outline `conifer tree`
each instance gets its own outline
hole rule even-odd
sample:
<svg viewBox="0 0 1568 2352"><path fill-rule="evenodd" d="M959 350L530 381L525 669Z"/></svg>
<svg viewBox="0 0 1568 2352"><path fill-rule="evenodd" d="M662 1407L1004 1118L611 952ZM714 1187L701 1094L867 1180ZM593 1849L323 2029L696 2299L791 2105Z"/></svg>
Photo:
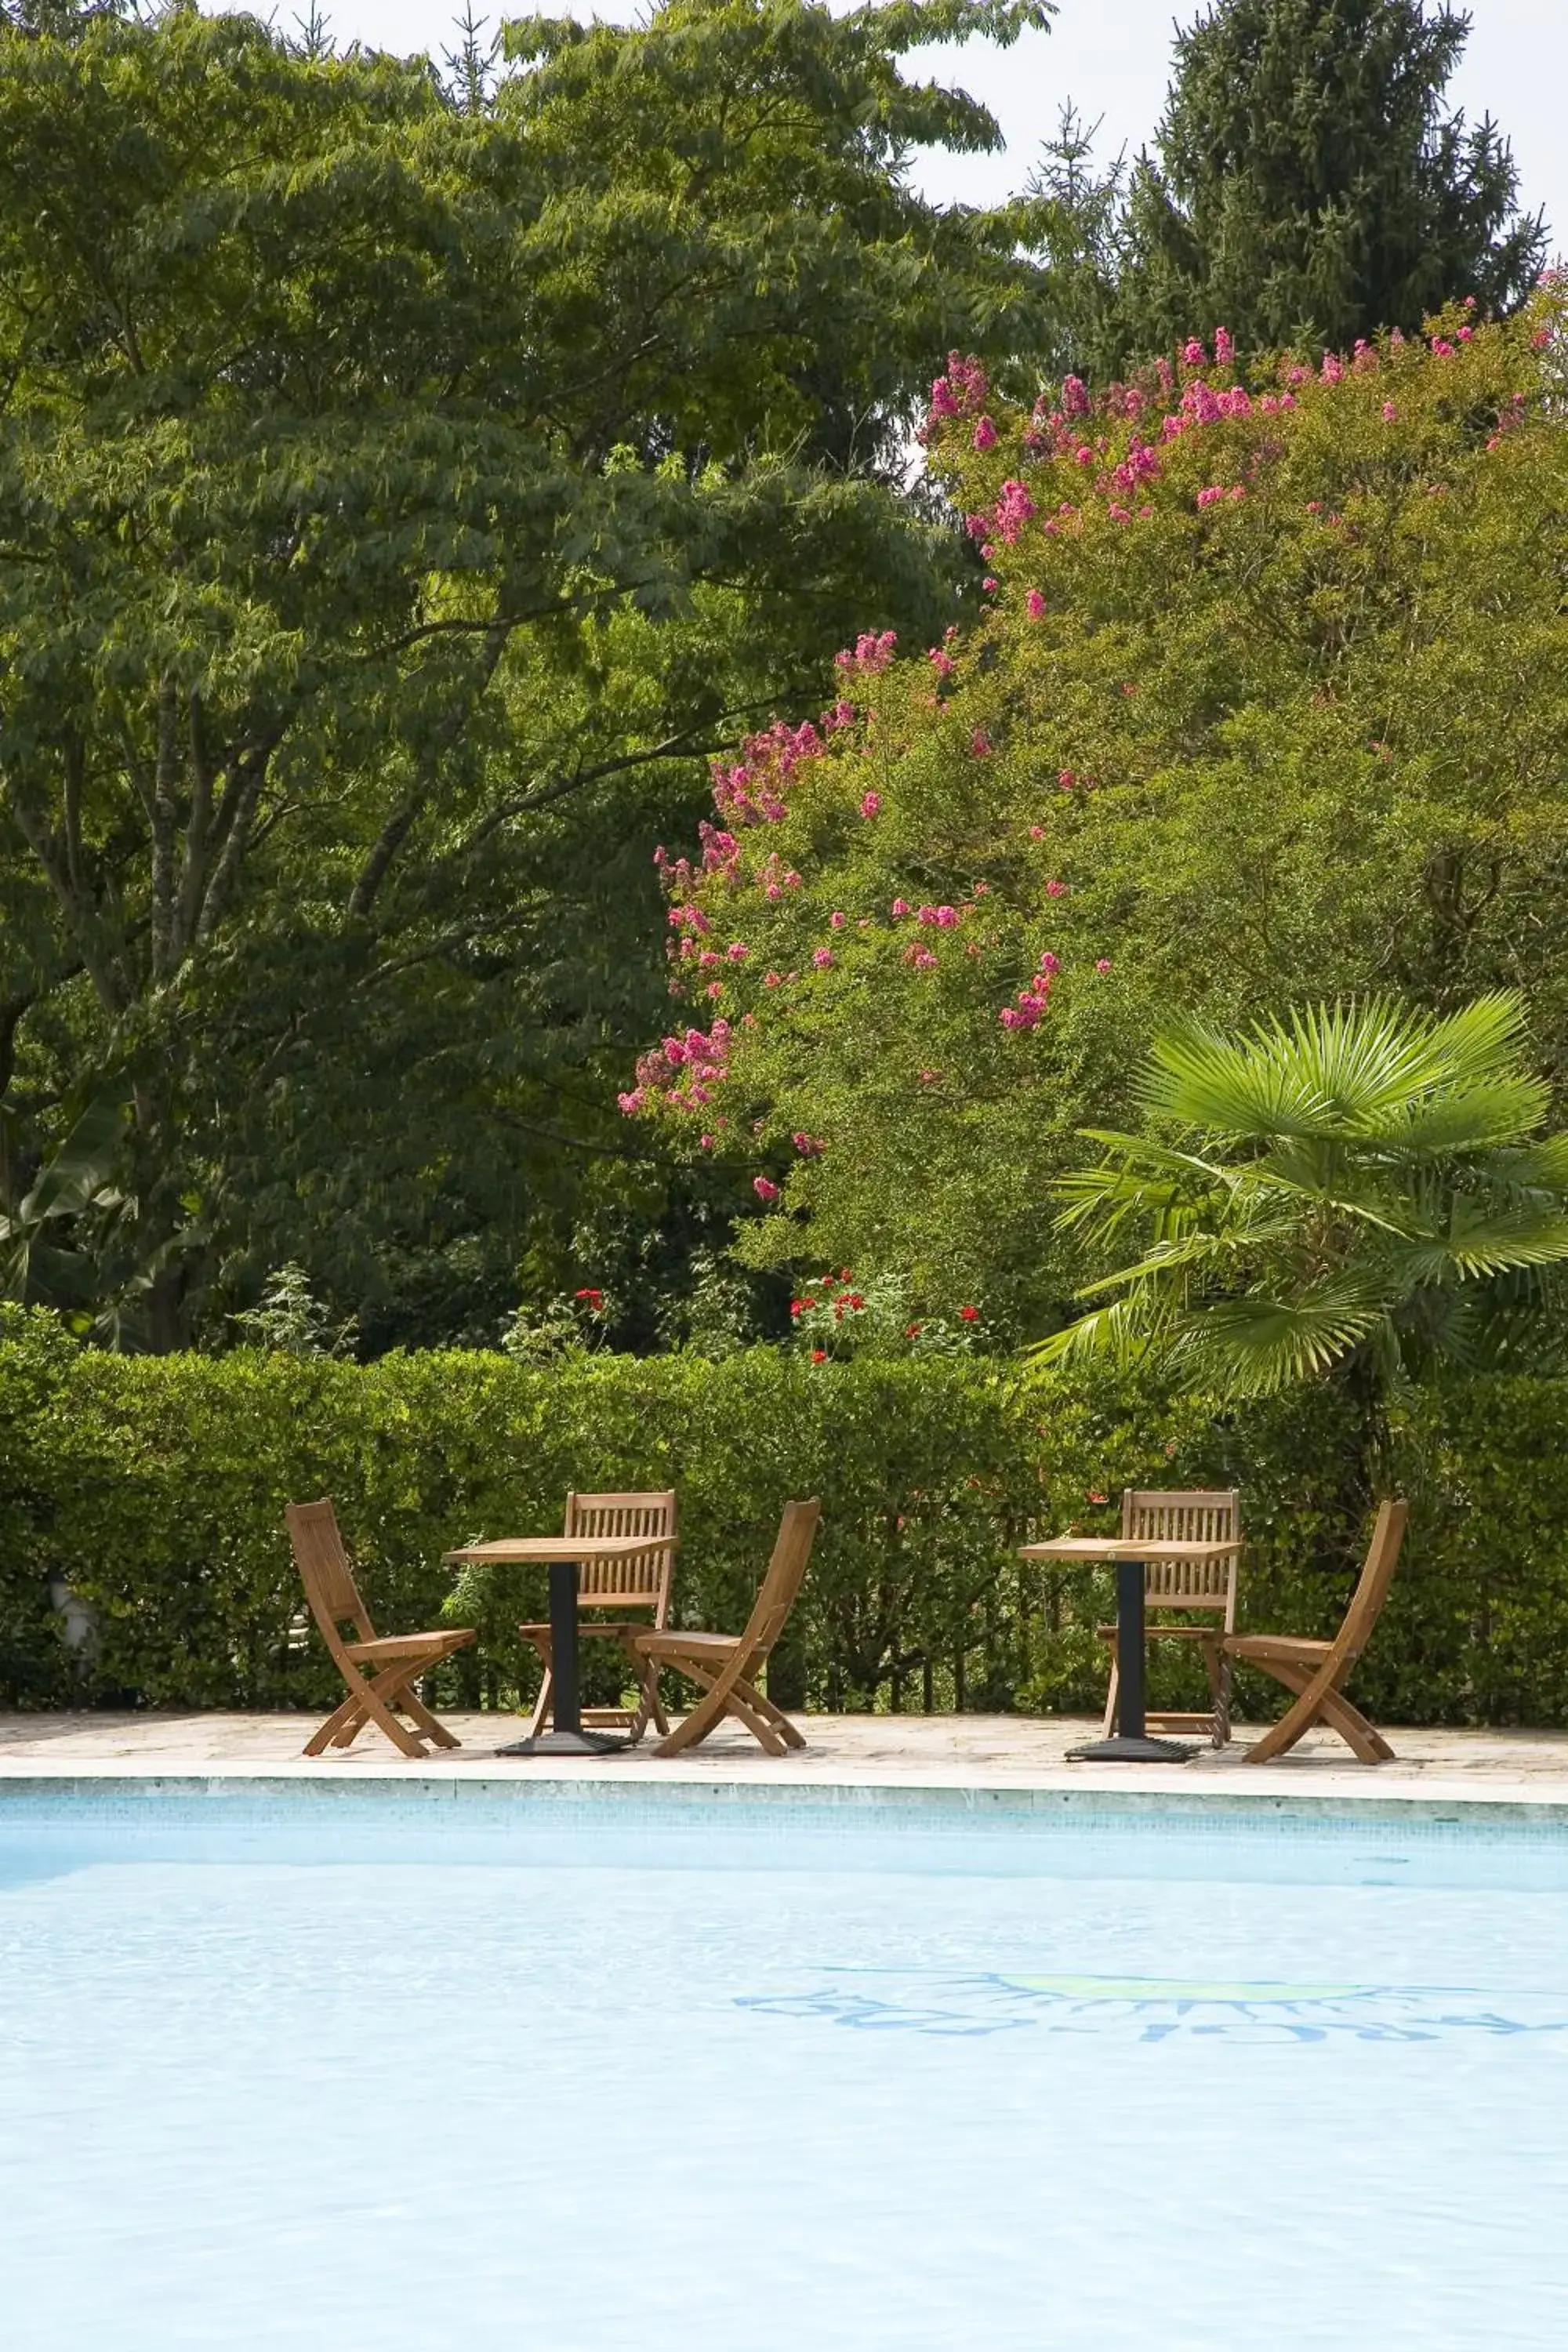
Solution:
<svg viewBox="0 0 1568 2352"><path fill-rule="evenodd" d="M1538 273L1544 247L1542 221L1516 212L1517 175L1510 150L1489 116L1474 126L1444 108L1444 93L1468 38L1470 17L1419 0L1223 0L1177 39L1175 75L1153 160L1134 174L1131 219L1135 284L1158 341L1224 324L1247 347L1309 340L1343 347L1394 326L1409 332L1445 301L1471 295L1484 310L1505 312L1520 303Z"/></svg>
<svg viewBox="0 0 1568 2352"><path fill-rule="evenodd" d="M1489 116L1473 125L1444 100L1471 27L1468 16L1426 0L1217 0L1177 38L1173 80L1152 152L1099 180L1085 173L1080 139L1070 159L1050 145L1037 189L1062 203L1068 243L1094 247L1102 268L1098 301L1083 302L1080 363L1100 374L1224 324L1247 351L1295 344L1344 348L1395 326L1407 332L1447 301L1470 297L1483 312L1506 313L1521 302L1542 267L1547 232L1541 215L1521 215L1512 152Z"/></svg>

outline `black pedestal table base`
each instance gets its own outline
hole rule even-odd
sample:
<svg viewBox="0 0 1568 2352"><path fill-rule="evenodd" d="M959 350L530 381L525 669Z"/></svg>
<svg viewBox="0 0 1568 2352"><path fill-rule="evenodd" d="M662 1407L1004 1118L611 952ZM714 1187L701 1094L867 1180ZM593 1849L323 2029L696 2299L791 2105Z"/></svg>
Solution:
<svg viewBox="0 0 1568 2352"><path fill-rule="evenodd" d="M499 1747L494 1752L498 1757L600 1756L629 1748L632 1744L627 1737L584 1730L569 1731L554 1729Z"/></svg>
<svg viewBox="0 0 1568 2352"><path fill-rule="evenodd" d="M1117 1565L1119 1689L1115 1736L1069 1749L1067 1760L1184 1763L1198 1751L1194 1746L1150 1738L1145 1728L1145 1562L1119 1559Z"/></svg>
<svg viewBox="0 0 1568 2352"><path fill-rule="evenodd" d="M1185 1763L1198 1751L1194 1746L1146 1736L1136 1738L1118 1735L1067 1750L1066 1761L1110 1761Z"/></svg>
<svg viewBox="0 0 1568 2352"><path fill-rule="evenodd" d="M578 1621L579 1567L575 1562L552 1559L549 1569L552 1695L552 1729L497 1748L497 1756L529 1758L605 1756L631 1747L629 1738L583 1730L580 1717Z"/></svg>

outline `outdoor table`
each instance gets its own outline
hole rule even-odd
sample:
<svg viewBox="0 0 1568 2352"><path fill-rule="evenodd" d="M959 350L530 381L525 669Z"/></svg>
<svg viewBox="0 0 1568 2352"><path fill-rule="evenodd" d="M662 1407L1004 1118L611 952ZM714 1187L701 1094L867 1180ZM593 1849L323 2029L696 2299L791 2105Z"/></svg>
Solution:
<svg viewBox="0 0 1568 2352"><path fill-rule="evenodd" d="M1084 1565L1109 1563L1116 1565L1120 1689L1116 1734L1068 1751L1068 1760L1186 1761L1197 1751L1193 1745L1148 1737L1145 1728L1145 1570L1149 1563L1193 1561L1242 1550L1242 1541L1166 1540L1146 1538L1066 1536L1020 1548L1020 1556L1026 1559Z"/></svg>
<svg viewBox="0 0 1568 2352"><path fill-rule="evenodd" d="M448 1564L545 1563L549 1569L552 1670L553 1675L552 1730L500 1747L495 1753L504 1756L594 1756L630 1747L625 1737L584 1730L580 1717L578 1644L578 1597L580 1567L586 1562L623 1560L670 1549L676 1539L666 1534L657 1538L578 1535L505 1538L461 1548L443 1555Z"/></svg>

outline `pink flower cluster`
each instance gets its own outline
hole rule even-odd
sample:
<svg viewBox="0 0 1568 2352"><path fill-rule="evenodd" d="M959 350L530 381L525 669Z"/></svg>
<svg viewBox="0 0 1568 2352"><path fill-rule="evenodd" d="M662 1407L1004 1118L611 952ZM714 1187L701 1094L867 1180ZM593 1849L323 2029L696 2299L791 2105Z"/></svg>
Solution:
<svg viewBox="0 0 1568 2352"><path fill-rule="evenodd" d="M785 867L777 851L772 851L760 871L758 877L763 898L770 903L779 903L787 890L800 887L802 878L798 872Z"/></svg>
<svg viewBox="0 0 1568 2352"><path fill-rule="evenodd" d="M937 429L942 421L974 415L984 409L989 388L985 372L979 362L955 351L949 353L946 373L933 381L923 438Z"/></svg>
<svg viewBox="0 0 1568 2352"><path fill-rule="evenodd" d="M924 926L946 929L957 928L961 919L958 910L950 905L932 906L928 904L921 907L917 912L916 921Z"/></svg>
<svg viewBox="0 0 1568 2352"><path fill-rule="evenodd" d="M641 1056L637 1065L637 1087L617 1097L621 1111L630 1117L646 1108L652 1098L659 1096L672 1109L695 1110L712 1099L712 1089L726 1077L731 1032L729 1022L715 1018L708 1034L689 1026L682 1035L668 1035L660 1045Z"/></svg>
<svg viewBox="0 0 1568 2352"><path fill-rule="evenodd" d="M719 761L713 766L713 796L717 810L739 824L781 822L786 814L784 794L794 773L803 762L823 756L824 743L817 728L809 720L794 729L781 719L769 729L747 737L742 744L742 760L729 766Z"/></svg>
<svg viewBox="0 0 1568 2352"><path fill-rule="evenodd" d="M734 881L740 853L739 845L734 835L702 819L699 824L699 837L701 844L701 869L705 874L724 873Z"/></svg>
<svg viewBox="0 0 1568 2352"><path fill-rule="evenodd" d="M1244 418L1253 414L1253 402L1243 386L1235 385L1217 391L1202 379L1188 383L1183 394L1179 410L1167 414L1162 424L1162 438L1169 442L1194 426L1206 426L1231 418Z"/></svg>
<svg viewBox="0 0 1568 2352"><path fill-rule="evenodd" d="M859 635L853 649L841 650L835 657L836 667L842 670L855 670L862 673L878 674L886 670L892 659L897 642L897 633L890 629L881 633L865 632Z"/></svg>
<svg viewBox="0 0 1568 2352"><path fill-rule="evenodd" d="M1126 491L1135 490L1143 481L1158 477L1161 464L1154 450L1144 444L1135 443L1129 446L1125 459L1113 469L1111 478L1117 487Z"/></svg>
<svg viewBox="0 0 1568 2352"><path fill-rule="evenodd" d="M1028 986L1019 992L1015 1004L1003 1007L997 1016L1001 1026L1011 1031L1030 1031L1037 1027L1047 1010L1052 984L1060 968L1058 959L1048 950L1041 954L1037 971Z"/></svg>
<svg viewBox="0 0 1568 2352"><path fill-rule="evenodd" d="M1034 500L1025 485L1016 479L1009 478L1003 485L995 510L995 528L1002 540L1009 544L1016 543L1024 524L1033 517L1037 509Z"/></svg>

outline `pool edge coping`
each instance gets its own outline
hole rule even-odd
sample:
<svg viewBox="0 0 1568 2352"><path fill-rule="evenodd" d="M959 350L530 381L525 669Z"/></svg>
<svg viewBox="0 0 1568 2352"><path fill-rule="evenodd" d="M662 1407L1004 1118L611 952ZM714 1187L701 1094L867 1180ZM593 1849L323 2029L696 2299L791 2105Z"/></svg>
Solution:
<svg viewBox="0 0 1568 2352"><path fill-rule="evenodd" d="M589 1796L607 1811L666 1805L672 1814L755 1806L766 1811L815 1807L848 1813L875 1808L938 1814L948 1820L1019 1815L1037 1818L1180 1816L1188 1825L1208 1814L1219 1821L1443 1821L1476 1829L1568 1829L1568 1797L1544 1797L1520 1783L1480 1790L1452 1786L1268 1790L1094 1783L1065 1779L1028 1783L889 1779L760 1780L750 1775L670 1779L591 1778L580 1772L531 1773L528 1778L472 1770L329 1778L262 1767L241 1770L196 1766L129 1769L0 1769L0 1810L25 1793L37 1800L112 1799L127 1806L170 1796L209 1800L303 1799L308 1805L411 1803L419 1808L444 1803L534 1805L544 1814Z"/></svg>

